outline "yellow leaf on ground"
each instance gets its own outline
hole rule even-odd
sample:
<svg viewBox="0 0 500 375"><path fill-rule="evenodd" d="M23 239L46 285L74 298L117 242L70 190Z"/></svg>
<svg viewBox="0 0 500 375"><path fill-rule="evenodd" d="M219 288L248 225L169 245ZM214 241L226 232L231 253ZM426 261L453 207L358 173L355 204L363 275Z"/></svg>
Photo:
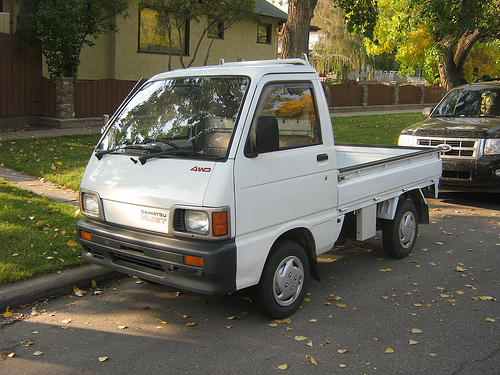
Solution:
<svg viewBox="0 0 500 375"><path fill-rule="evenodd" d="M41 351L37 351L33 353L33 356L40 356L44 353Z"/></svg>
<svg viewBox="0 0 500 375"><path fill-rule="evenodd" d="M279 364L278 369L282 370L286 370L288 367L288 365L286 364L281 364L283 365L280 365Z"/></svg>
<svg viewBox="0 0 500 375"><path fill-rule="evenodd" d="M487 317L486 320L488 322L494 322L497 321L493 318Z"/></svg>
<svg viewBox="0 0 500 375"><path fill-rule="evenodd" d="M311 363L311 365L318 365L318 363L313 357L307 356L306 355L306 359L308 357L310 359Z"/></svg>
<svg viewBox="0 0 500 375"><path fill-rule="evenodd" d="M72 247L77 245L78 244L74 241L70 239L69 241L68 239L67 246L71 246Z"/></svg>
<svg viewBox="0 0 500 375"><path fill-rule="evenodd" d="M418 341L413 340L409 340L409 344L411 345L415 345L418 344Z"/></svg>
<svg viewBox="0 0 500 375"><path fill-rule="evenodd" d="M344 354L348 351L345 349L339 349L336 351L340 354Z"/></svg>
<svg viewBox="0 0 500 375"><path fill-rule="evenodd" d="M389 354L394 352L394 350L392 348L388 347L387 347L385 351L385 354Z"/></svg>
<svg viewBox="0 0 500 375"><path fill-rule="evenodd" d="M193 322L188 322L190 323L186 323L186 326L190 327L188 326L194 326L197 324Z"/></svg>
<svg viewBox="0 0 500 375"><path fill-rule="evenodd" d="M307 337L303 336L295 336L294 340L295 339L297 341L302 341L307 339Z"/></svg>
<svg viewBox="0 0 500 375"><path fill-rule="evenodd" d="M104 362L108 360L110 358L106 356L102 356L98 358L100 362Z"/></svg>
<svg viewBox="0 0 500 375"><path fill-rule="evenodd" d="M304 301L307 302L311 302L311 299L309 298L304 298Z"/></svg>
<svg viewBox="0 0 500 375"><path fill-rule="evenodd" d="M312 347L313 345L312 339L311 341L310 339L306 345Z"/></svg>
<svg viewBox="0 0 500 375"><path fill-rule="evenodd" d="M412 328L411 331L412 333L417 334L423 333L421 332L423 331L417 328Z"/></svg>
<svg viewBox="0 0 500 375"><path fill-rule="evenodd" d="M12 315L12 312L9 311L10 306L7 306L5 313L2 314L3 317L7 318L12 317L13 313Z"/></svg>

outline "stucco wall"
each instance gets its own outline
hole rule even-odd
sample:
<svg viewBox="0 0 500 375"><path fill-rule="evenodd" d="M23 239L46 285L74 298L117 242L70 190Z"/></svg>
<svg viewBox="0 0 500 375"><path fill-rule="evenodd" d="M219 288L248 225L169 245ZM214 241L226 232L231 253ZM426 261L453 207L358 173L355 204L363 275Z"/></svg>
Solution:
<svg viewBox="0 0 500 375"><path fill-rule="evenodd" d="M126 80L136 80L142 77L147 78L155 74L168 70L168 55L138 52L139 15L137 1L131 1L127 17L117 17L118 33L109 33L99 37L96 41L96 45L92 48L86 47L82 50L78 79L87 80L110 78ZM257 44L257 23L250 21L244 21L235 25L224 31L224 40L215 40L211 49L208 64L218 64L221 58L228 62L242 60L269 59L276 58L278 20L270 18L263 17L261 22L272 24L272 44ZM191 22L190 28L189 49L190 55L183 57L185 65L191 60L203 28L202 23ZM210 39L205 36L193 66L203 65ZM178 56L174 55L172 59L172 69L182 68Z"/></svg>

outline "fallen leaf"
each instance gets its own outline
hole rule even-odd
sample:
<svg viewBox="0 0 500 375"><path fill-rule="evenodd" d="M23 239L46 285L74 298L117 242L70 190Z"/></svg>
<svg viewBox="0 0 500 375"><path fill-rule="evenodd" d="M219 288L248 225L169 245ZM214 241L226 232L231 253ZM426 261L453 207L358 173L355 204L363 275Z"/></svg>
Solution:
<svg viewBox="0 0 500 375"><path fill-rule="evenodd" d="M304 298L304 302L311 302L311 299L309 298Z"/></svg>
<svg viewBox="0 0 500 375"><path fill-rule="evenodd" d="M348 306L347 305L343 303L335 303L335 306L340 308L344 308Z"/></svg>
<svg viewBox="0 0 500 375"><path fill-rule="evenodd" d="M275 322L271 322L273 323L269 323L268 326L272 327L276 327L279 325Z"/></svg>
<svg viewBox="0 0 500 375"><path fill-rule="evenodd" d="M188 322L190 323L186 323L186 326L190 327L188 326L194 326L197 324L193 322Z"/></svg>
<svg viewBox="0 0 500 375"><path fill-rule="evenodd" d="M457 293L456 294L460 295L464 294L464 292L460 290L459 290L455 292Z"/></svg>
<svg viewBox="0 0 500 375"><path fill-rule="evenodd" d="M68 239L67 246L68 246L72 247L77 245L78 244L74 241L70 239L69 241Z"/></svg>
<svg viewBox="0 0 500 375"><path fill-rule="evenodd" d="M278 369L283 370L284 370L288 369L288 365L286 364L281 364L283 365L279 365L278 368Z"/></svg>
<svg viewBox="0 0 500 375"><path fill-rule="evenodd" d="M311 363L311 365L318 365L318 363L313 357L307 356L305 357L308 358L309 358Z"/></svg>
<svg viewBox="0 0 500 375"><path fill-rule="evenodd" d="M418 344L418 341L413 340L409 340L409 344L411 345L415 345Z"/></svg>
<svg viewBox="0 0 500 375"><path fill-rule="evenodd" d="M307 337L303 336L295 336L294 340L295 339L297 341L302 341L307 339Z"/></svg>
<svg viewBox="0 0 500 375"><path fill-rule="evenodd" d="M345 364L339 364L339 367L344 368L348 366Z"/></svg>
<svg viewBox="0 0 500 375"><path fill-rule="evenodd" d="M73 286L73 290L76 296L80 297L84 297L82 296L87 292L82 290L76 286Z"/></svg>
<svg viewBox="0 0 500 375"><path fill-rule="evenodd" d="M121 325L122 326L118 326L119 331L120 330L123 330L129 328L127 326Z"/></svg>
<svg viewBox="0 0 500 375"><path fill-rule="evenodd" d="M37 351L33 353L33 356L40 356L44 353L41 351Z"/></svg>
<svg viewBox="0 0 500 375"><path fill-rule="evenodd" d="M291 319L289 318L285 318L287 319L284 319L280 322L285 323L291 323Z"/></svg>
<svg viewBox="0 0 500 375"><path fill-rule="evenodd" d="M2 314L3 317L7 318L12 317L13 313L12 315L12 312L9 311L10 306L7 306L5 313Z"/></svg>
<svg viewBox="0 0 500 375"><path fill-rule="evenodd" d="M312 339L311 341L310 339L306 345L312 347L313 345Z"/></svg>
<svg viewBox="0 0 500 375"><path fill-rule="evenodd" d="M387 347L385 351L385 355L386 354L394 353L394 350L392 348L388 347Z"/></svg>
<svg viewBox="0 0 500 375"><path fill-rule="evenodd" d="M97 286L97 282L94 280L92 280L91 283L92 288L96 288Z"/></svg>
<svg viewBox="0 0 500 375"><path fill-rule="evenodd" d="M157 319L158 321L163 324L168 324L168 322L160 319L158 317Z"/></svg>
<svg viewBox="0 0 500 375"><path fill-rule="evenodd" d="M455 271L460 272L465 272L466 270L466 269L460 266L458 266L454 268Z"/></svg>
<svg viewBox="0 0 500 375"><path fill-rule="evenodd" d="M489 301L493 300L493 297L491 296L479 296L479 299L483 301Z"/></svg>
<svg viewBox="0 0 500 375"><path fill-rule="evenodd" d="M71 323L72 319L64 319L66 320L62 320L61 323L63 324L67 324Z"/></svg>
<svg viewBox="0 0 500 375"><path fill-rule="evenodd" d="M413 334L419 334L423 332L421 329L416 328L412 328L411 331Z"/></svg>
<svg viewBox="0 0 500 375"><path fill-rule="evenodd" d="M317 319L310 319L309 322L312 323L316 323L317 321Z"/></svg>
<svg viewBox="0 0 500 375"><path fill-rule="evenodd" d="M232 320L236 319L236 316L231 316L227 317L227 320Z"/></svg>
<svg viewBox="0 0 500 375"><path fill-rule="evenodd" d="M102 356L98 358L100 362L104 362L108 360L110 358L106 356Z"/></svg>
<svg viewBox="0 0 500 375"><path fill-rule="evenodd" d="M429 353L429 355L433 357L437 356L437 354L435 353Z"/></svg>
<svg viewBox="0 0 500 375"><path fill-rule="evenodd" d="M340 354L345 354L347 351L347 349L339 349L336 351Z"/></svg>
<svg viewBox="0 0 500 375"><path fill-rule="evenodd" d="M495 322L497 321L493 318L487 317L486 320L488 322Z"/></svg>

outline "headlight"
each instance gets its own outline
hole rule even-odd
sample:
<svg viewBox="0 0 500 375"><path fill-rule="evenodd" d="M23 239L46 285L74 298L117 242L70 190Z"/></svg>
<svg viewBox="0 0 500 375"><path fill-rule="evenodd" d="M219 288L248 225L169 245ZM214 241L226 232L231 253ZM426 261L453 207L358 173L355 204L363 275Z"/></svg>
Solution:
<svg viewBox="0 0 500 375"><path fill-rule="evenodd" d="M185 210L184 221L186 231L197 234L205 235L209 235L209 217L207 212L201 211L197 211Z"/></svg>
<svg viewBox="0 0 500 375"><path fill-rule="evenodd" d="M500 139L486 139L484 149L484 155L493 155L500 154Z"/></svg>
<svg viewBox="0 0 500 375"><path fill-rule="evenodd" d="M89 215L95 217L99 217L100 215L100 209L99 198L97 194L85 192L81 192L81 209L83 214Z"/></svg>
<svg viewBox="0 0 500 375"><path fill-rule="evenodd" d="M415 146L414 141L415 143L415 137L412 135L404 134L399 135L398 144L400 146L405 146L410 147Z"/></svg>
<svg viewBox="0 0 500 375"><path fill-rule="evenodd" d="M224 240L230 238L230 226L229 207L204 207L200 209L195 209L185 206L173 206L171 209L171 216L169 222L169 232L174 235L183 237L200 238L211 240Z"/></svg>

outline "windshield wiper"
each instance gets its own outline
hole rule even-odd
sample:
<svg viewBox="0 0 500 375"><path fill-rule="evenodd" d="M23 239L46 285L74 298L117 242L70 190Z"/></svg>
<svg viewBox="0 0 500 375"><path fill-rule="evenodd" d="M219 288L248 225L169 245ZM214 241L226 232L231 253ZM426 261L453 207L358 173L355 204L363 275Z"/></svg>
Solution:
<svg viewBox="0 0 500 375"><path fill-rule="evenodd" d="M107 150L99 150L95 152L95 156L96 156L98 160L101 160L103 156L107 154L112 153L114 152L122 149L122 146Z"/></svg>
<svg viewBox="0 0 500 375"><path fill-rule="evenodd" d="M215 159L220 159L221 157L217 155L206 154L202 153L192 150L176 150L178 149L172 150L165 150L161 152L140 156L138 159L140 161L141 165L145 164L147 160L154 158L160 157L165 155L180 156L199 156L204 158Z"/></svg>
<svg viewBox="0 0 500 375"><path fill-rule="evenodd" d="M104 155L112 153L118 151L129 149L136 150L155 151L161 149L159 146L150 146L142 144L137 144L133 145L121 145L117 147L107 150L100 150L95 152L95 156L96 156L98 160L101 160Z"/></svg>

